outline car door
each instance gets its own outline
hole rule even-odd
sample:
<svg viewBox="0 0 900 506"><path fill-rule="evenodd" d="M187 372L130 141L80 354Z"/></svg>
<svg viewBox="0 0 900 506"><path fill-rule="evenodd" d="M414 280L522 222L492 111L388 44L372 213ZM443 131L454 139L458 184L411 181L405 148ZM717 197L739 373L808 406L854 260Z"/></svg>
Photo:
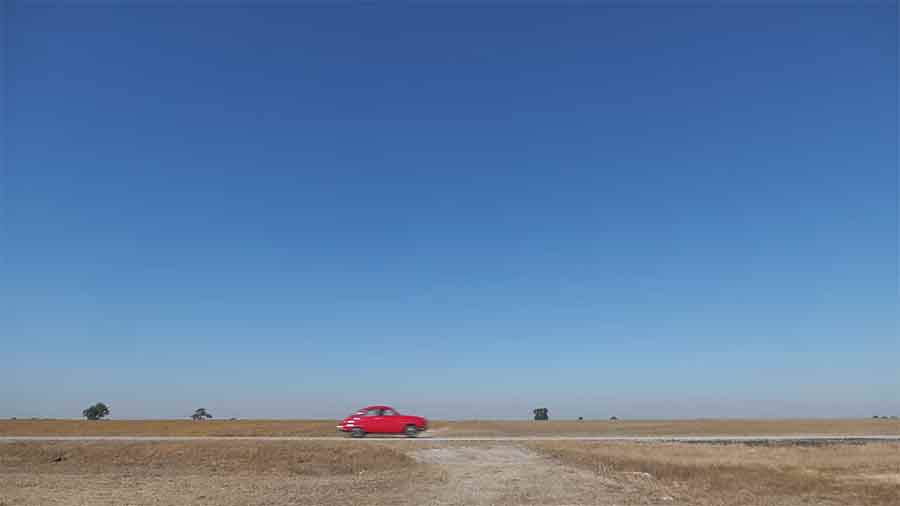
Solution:
<svg viewBox="0 0 900 506"><path fill-rule="evenodd" d="M368 409L360 418L359 425L366 433L376 433L383 432L383 419L380 409Z"/></svg>
<svg viewBox="0 0 900 506"><path fill-rule="evenodd" d="M382 421L384 429L384 432L395 433L401 433L404 429L404 417L400 416L397 412L389 408L387 408L382 411Z"/></svg>

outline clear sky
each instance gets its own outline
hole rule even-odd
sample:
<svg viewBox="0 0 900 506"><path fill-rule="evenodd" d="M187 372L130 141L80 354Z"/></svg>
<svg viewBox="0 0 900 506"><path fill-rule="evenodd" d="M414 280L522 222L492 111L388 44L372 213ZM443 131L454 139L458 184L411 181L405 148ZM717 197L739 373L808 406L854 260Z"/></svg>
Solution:
<svg viewBox="0 0 900 506"><path fill-rule="evenodd" d="M269 7L75 6L51 8L6 2L4 16L2 219L0 291L0 416L76 417L90 402L105 401L115 417L184 417L201 405L220 417L337 417L372 402L433 417L527 417L533 407L547 406L555 417L830 416L900 415L900 334L898 324L898 4L767 7Z"/></svg>

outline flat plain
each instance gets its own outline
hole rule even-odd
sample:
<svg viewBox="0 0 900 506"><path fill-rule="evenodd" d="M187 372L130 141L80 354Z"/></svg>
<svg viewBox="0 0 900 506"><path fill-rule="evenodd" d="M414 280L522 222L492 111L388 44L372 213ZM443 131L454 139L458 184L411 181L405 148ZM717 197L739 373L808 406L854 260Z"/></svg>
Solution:
<svg viewBox="0 0 900 506"><path fill-rule="evenodd" d="M900 501L900 442L717 444L566 441L490 441L326 440L276 441L232 439L228 436L334 436L334 421L110 421L19 420L0 422L0 435L103 435L227 436L219 440L164 441L0 442L0 506L118 506L183 505L262 506L364 504L375 505L614 505L779 506L822 505L896 506ZM590 421L517 422L473 421L435 423L433 429L443 436L668 435L776 435L815 434L898 435L900 424L895 420L802 420L772 421L698 420L626 422Z"/></svg>
<svg viewBox="0 0 900 506"><path fill-rule="evenodd" d="M430 434L452 437L531 436L776 436L809 435L900 435L900 420L874 419L698 419L694 420L553 420L545 422L525 421L472 420L456 421L432 421ZM21 420L0 420L0 436L218 436L223 437L282 436L305 437L335 436L337 420L212 420L196 422L191 420L106 420L100 421L43 419L37 420Z"/></svg>

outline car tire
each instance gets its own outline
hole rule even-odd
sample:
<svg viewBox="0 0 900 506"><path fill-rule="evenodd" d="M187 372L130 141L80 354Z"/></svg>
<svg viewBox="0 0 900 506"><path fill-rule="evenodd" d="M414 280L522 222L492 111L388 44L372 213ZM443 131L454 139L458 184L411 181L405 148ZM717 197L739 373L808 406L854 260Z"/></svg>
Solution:
<svg viewBox="0 0 900 506"><path fill-rule="evenodd" d="M407 437L415 437L417 436L419 431L418 430L415 425L407 425L405 428L404 432Z"/></svg>
<svg viewBox="0 0 900 506"><path fill-rule="evenodd" d="M356 427L351 430L351 437L357 438L361 438L365 436L367 434L366 433L362 428Z"/></svg>

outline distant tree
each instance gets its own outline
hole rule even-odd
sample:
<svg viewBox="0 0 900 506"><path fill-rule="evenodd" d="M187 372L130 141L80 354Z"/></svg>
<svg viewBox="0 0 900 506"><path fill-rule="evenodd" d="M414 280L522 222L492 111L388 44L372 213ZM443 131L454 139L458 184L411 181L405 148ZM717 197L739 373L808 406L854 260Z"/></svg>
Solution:
<svg viewBox="0 0 900 506"><path fill-rule="evenodd" d="M209 419L214 417L208 412L206 408L199 408L192 414L191 418L196 421L197 420L203 420L204 418Z"/></svg>
<svg viewBox="0 0 900 506"><path fill-rule="evenodd" d="M612 421L618 421L618 417L614 416L611 416L609 420Z"/></svg>
<svg viewBox="0 0 900 506"><path fill-rule="evenodd" d="M109 407L101 402L99 402L83 410L82 415L89 420L99 420L109 415L110 411Z"/></svg>
<svg viewBox="0 0 900 506"><path fill-rule="evenodd" d="M543 421L549 420L549 410L546 408L538 408L533 410L534 420L545 420Z"/></svg>

